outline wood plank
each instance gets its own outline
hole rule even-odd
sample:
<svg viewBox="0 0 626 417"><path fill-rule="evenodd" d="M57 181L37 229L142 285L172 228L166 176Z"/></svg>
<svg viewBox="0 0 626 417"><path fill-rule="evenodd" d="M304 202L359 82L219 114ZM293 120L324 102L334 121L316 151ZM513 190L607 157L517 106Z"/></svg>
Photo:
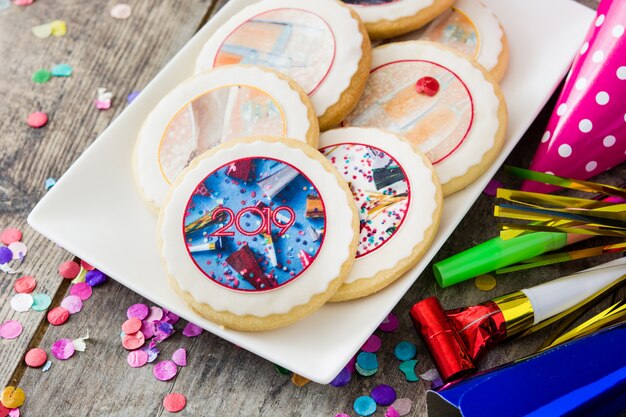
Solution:
<svg viewBox="0 0 626 417"><path fill-rule="evenodd" d="M3 64L0 68L0 94L3 102L0 106L0 173L0 229L10 226L21 228L30 251L23 265L23 272L34 275L38 282L37 290L54 296L62 283L56 272L59 263L71 256L27 227L25 220L28 213L44 193L43 181L49 177L58 178L125 106L127 94L142 88L194 33L213 8L210 0L182 3L131 1L133 16L127 20L115 20L108 13L115 1L79 2L68 0L59 0L54 2L39 1L28 7L13 6L0 14L0 48ZM15 341L0 340L0 383L8 382L44 318L44 313L14 313L8 303L13 294L12 285L17 276L3 275L0 280L0 323L10 319L17 319L24 325L24 333ZM31 75L39 68L49 68L58 63L71 64L75 73L68 79L53 79L42 86L31 81ZM31 34L30 27L60 18L67 22L67 36L39 40ZM113 109L102 112L96 110L93 104L97 89L101 85L115 92ZM31 111L46 111L51 120L46 127L38 130L30 128L24 121ZM85 195L76 196L76 204L93 192L98 190L85 190ZM61 288L61 295L66 291L66 286Z"/></svg>

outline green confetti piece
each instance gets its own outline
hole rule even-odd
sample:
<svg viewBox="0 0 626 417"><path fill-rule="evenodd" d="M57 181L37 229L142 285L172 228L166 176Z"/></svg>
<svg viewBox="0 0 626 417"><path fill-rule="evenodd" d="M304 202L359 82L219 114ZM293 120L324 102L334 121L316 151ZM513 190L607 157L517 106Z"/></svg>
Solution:
<svg viewBox="0 0 626 417"><path fill-rule="evenodd" d="M417 363L417 360L410 360L402 362L399 366L399 370L403 372L407 381L411 382L415 382L419 380L419 378L416 374L415 371L415 367Z"/></svg>
<svg viewBox="0 0 626 417"><path fill-rule="evenodd" d="M36 311L43 311L47 310L50 306L52 301L50 297L46 294L40 293L34 293L32 294L33 300L33 304L31 308Z"/></svg>
<svg viewBox="0 0 626 417"><path fill-rule="evenodd" d="M287 375L291 374L291 371L276 364L274 364L274 366L279 373L283 375Z"/></svg>
<svg viewBox="0 0 626 417"><path fill-rule="evenodd" d="M48 82L51 78L51 72L46 69L40 69L34 73L32 77L32 81L36 83L41 84Z"/></svg>
<svg viewBox="0 0 626 417"><path fill-rule="evenodd" d="M356 369L359 374L366 377L372 376L378 372L379 368L377 367L373 369L365 369L361 367L357 362L355 365L355 367Z"/></svg>

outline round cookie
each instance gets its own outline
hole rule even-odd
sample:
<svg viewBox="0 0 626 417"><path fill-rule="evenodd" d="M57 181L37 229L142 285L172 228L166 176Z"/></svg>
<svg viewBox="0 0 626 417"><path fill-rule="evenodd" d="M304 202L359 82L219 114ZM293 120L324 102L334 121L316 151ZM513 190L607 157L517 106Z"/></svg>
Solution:
<svg viewBox="0 0 626 417"><path fill-rule="evenodd" d="M302 89L293 81L275 71L247 65L236 65L220 68L192 77L176 87L161 100L147 117L138 135L133 158L134 171L137 185L144 198L154 210L159 209L171 183L193 158L218 144L231 139L256 135L290 136L316 147L319 136L319 129L316 117L310 101Z"/></svg>
<svg viewBox="0 0 626 417"><path fill-rule="evenodd" d="M370 38L373 40L383 39L401 35L415 30L423 26L441 14L453 4L455 0L341 0L345 3L348 4L358 13L365 25Z"/></svg>
<svg viewBox="0 0 626 417"><path fill-rule="evenodd" d="M448 47L426 41L410 41L384 45L374 49L373 54L372 70L364 93L356 108L344 121L344 126L374 127L391 131L407 139L419 147L431 161L442 185L444 196L460 190L476 179L496 158L503 144L507 123L507 111L504 98L499 87L481 66Z"/></svg>
<svg viewBox="0 0 626 417"><path fill-rule="evenodd" d="M216 31L204 46L196 62L196 73L224 65L238 63L258 65L275 69L287 75L300 84L310 97L319 119L320 128L324 130L336 126L352 109L359 99L366 82L371 59L371 45L364 26L354 11L336 0L263 0L250 5L238 12Z"/></svg>
<svg viewBox="0 0 626 417"><path fill-rule="evenodd" d="M353 127L326 131L320 138L320 152L325 155L349 184L360 216L360 234L355 263L344 283L330 301L342 301L362 297L377 292L393 282L418 262L431 243L438 228L442 207L442 196L441 187L431 164L423 154L407 141L392 133L370 128L357 128Z"/></svg>
<svg viewBox="0 0 626 417"><path fill-rule="evenodd" d="M158 237L161 255L172 286L198 313L219 324L238 330L264 330L288 325L317 310L337 291L353 264L358 242L359 218L349 189L332 165L317 150L296 140L277 137L252 137L226 142L195 159L175 181L160 213L158 224Z"/></svg>
<svg viewBox="0 0 626 417"><path fill-rule="evenodd" d="M495 14L478 0L457 0L454 5L443 13L428 25L418 30L399 37L393 40L395 42L411 40L421 40L441 43L473 58L489 72L497 82L503 78L507 68L509 59L509 50L506 36L501 24Z"/></svg>

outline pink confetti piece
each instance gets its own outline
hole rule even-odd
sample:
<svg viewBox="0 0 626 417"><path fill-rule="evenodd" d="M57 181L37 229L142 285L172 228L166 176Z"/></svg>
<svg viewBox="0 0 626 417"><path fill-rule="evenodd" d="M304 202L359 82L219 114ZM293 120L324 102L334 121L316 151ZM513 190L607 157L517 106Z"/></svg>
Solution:
<svg viewBox="0 0 626 417"><path fill-rule="evenodd" d="M390 408L394 408L398 414L400 416L404 416L410 413L412 406L412 402L413 401L408 398L402 398L398 399L392 404Z"/></svg>
<svg viewBox="0 0 626 417"><path fill-rule="evenodd" d="M159 362L154 366L153 370L153 374L158 380L162 381L166 381L170 380L176 376L177 372L177 368L176 364L172 361L167 360Z"/></svg>
<svg viewBox="0 0 626 417"><path fill-rule="evenodd" d="M54 357L60 360L66 360L73 356L75 349L72 340L64 338L58 340L52 345L51 352Z"/></svg>
<svg viewBox="0 0 626 417"><path fill-rule="evenodd" d="M180 317L174 313L168 310L164 309L163 308L164 313L167 318L168 319L164 320L173 325L174 324L175 324L179 321Z"/></svg>
<svg viewBox="0 0 626 417"><path fill-rule="evenodd" d="M88 300L91 296L93 291L91 286L84 282L80 282L72 285L70 289L70 294L78 296L82 301Z"/></svg>
<svg viewBox="0 0 626 417"><path fill-rule="evenodd" d="M140 330L144 335L146 339L150 339L154 336L155 328L155 327L154 323L150 322L148 322L144 320L142 323Z"/></svg>
<svg viewBox="0 0 626 417"><path fill-rule="evenodd" d="M3 244L8 245L12 243L21 241L23 236L22 237L22 233L19 229L15 228L5 228L0 234L0 240Z"/></svg>
<svg viewBox="0 0 626 417"><path fill-rule="evenodd" d="M0 339L15 339L21 335L23 328L21 324L17 321L13 320L9 320L0 325Z"/></svg>
<svg viewBox="0 0 626 417"><path fill-rule="evenodd" d="M134 368L138 368L144 366L148 361L148 355L145 351L141 350L130 351L127 358L127 362L130 366Z"/></svg>
<svg viewBox="0 0 626 417"><path fill-rule="evenodd" d="M355 368L356 362L356 355L354 355L348 362L346 365L346 368L352 373L354 373L356 370L356 366Z"/></svg>
<svg viewBox="0 0 626 417"><path fill-rule="evenodd" d="M139 331L140 331L142 324L141 320L140 320L136 318L130 318L122 324L122 331L126 334L133 334Z"/></svg>
<svg viewBox="0 0 626 417"><path fill-rule="evenodd" d="M187 353L185 348L178 348L172 355L172 360L175 364L179 366L184 367L187 365Z"/></svg>
<svg viewBox="0 0 626 417"><path fill-rule="evenodd" d="M112 102L113 93L106 90L106 88L98 88L97 93L97 97L95 100L95 107L99 110L107 110L111 108Z"/></svg>
<svg viewBox="0 0 626 417"><path fill-rule="evenodd" d="M149 307L144 304L139 303L133 305L128 308L127 313L127 317L130 318L138 318L139 320L143 320L147 318L149 313Z"/></svg>
<svg viewBox="0 0 626 417"><path fill-rule="evenodd" d="M149 310L149 314L148 315L144 320L149 322L162 320L164 313L162 309L156 306L152 306Z"/></svg>
<svg viewBox="0 0 626 417"><path fill-rule="evenodd" d="M398 329L399 325L399 322L397 318L393 313L389 313L389 314L383 321L379 326L379 330L383 331L384 332L392 332Z"/></svg>
<svg viewBox="0 0 626 417"><path fill-rule="evenodd" d="M68 279L74 279L80 272L80 265L73 261L67 261L60 264L58 269L59 273L63 278Z"/></svg>
<svg viewBox="0 0 626 417"><path fill-rule="evenodd" d="M69 295L63 299L61 303L61 307L65 308L70 314L74 314L80 312L83 306L83 302L82 302L81 298L76 295Z"/></svg>
<svg viewBox="0 0 626 417"><path fill-rule="evenodd" d="M503 183L499 181L494 179L491 179L483 191L484 194L491 197L495 197L497 193L497 189L503 187Z"/></svg>
<svg viewBox="0 0 626 417"><path fill-rule="evenodd" d="M380 338L376 335L371 335L361 348L361 350L366 351L364 352L376 353L381 347L382 343Z"/></svg>
<svg viewBox="0 0 626 417"><path fill-rule="evenodd" d="M187 337L195 337L201 334L202 332L202 328L192 323L188 323L185 327L183 331L183 335Z"/></svg>
<svg viewBox="0 0 626 417"><path fill-rule="evenodd" d="M8 416L11 417L20 417L20 412L19 408L15 408L15 409L10 410Z"/></svg>
<svg viewBox="0 0 626 417"><path fill-rule="evenodd" d="M33 128L41 128L45 126L48 122L48 116L46 113L42 112L34 112L30 114L29 114L26 121L29 126Z"/></svg>
<svg viewBox="0 0 626 417"><path fill-rule="evenodd" d="M439 378L439 374L437 370L433 368L418 376L422 379L431 382Z"/></svg>
<svg viewBox="0 0 626 417"><path fill-rule="evenodd" d="M386 410L385 415L385 417L400 417L400 415L398 411L392 406L391 406Z"/></svg>

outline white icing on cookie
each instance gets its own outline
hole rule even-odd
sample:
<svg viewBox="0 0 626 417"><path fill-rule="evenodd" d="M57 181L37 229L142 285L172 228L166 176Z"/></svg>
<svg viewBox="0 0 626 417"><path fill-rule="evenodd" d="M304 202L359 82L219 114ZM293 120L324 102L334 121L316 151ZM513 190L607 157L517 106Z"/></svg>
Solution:
<svg viewBox="0 0 626 417"><path fill-rule="evenodd" d="M155 205L160 206L173 179L196 156L216 145L230 139L255 135L286 135L306 142L309 129L311 125L308 106L302 101L300 94L274 72L251 66L228 66L192 77L175 88L159 102L146 119L138 136L134 157L136 179L147 200Z"/></svg>
<svg viewBox="0 0 626 417"><path fill-rule="evenodd" d="M360 2L364 4L350 4L359 15L364 23L373 23L385 20L390 21L398 20L402 18L414 16L433 4L435 0L396 0L387 3L377 4L370 4L366 1Z"/></svg>
<svg viewBox="0 0 626 417"><path fill-rule="evenodd" d="M161 211L159 235L163 242L161 252L169 275L177 281L182 290L190 293L197 302L206 304L216 311L226 311L238 315L253 315L259 317L287 313L294 307L308 303L314 295L326 292L329 284L340 276L342 266L354 253L350 250L355 231L351 228L354 213L344 189L339 184L336 176L330 172L318 161L310 157L302 150L292 145L295 141L270 142L259 139L250 143L242 142L222 149L209 158L199 159L179 178L180 182L173 188L169 199ZM219 284L209 278L196 264L190 254L193 250L187 246L182 225L188 213L190 197L198 192L198 186L212 173L235 161L246 158L264 158L275 159L294 167L314 184L315 190L323 202L326 215L322 242L312 262L290 282L269 291L242 291ZM260 173L256 173L254 183L246 186L259 185L258 198L269 204L273 200L260 196L266 190L259 182ZM242 247L235 239L223 245L228 248ZM302 229L293 225L286 233L296 233ZM288 204L276 193L276 204ZM275 241L280 237L273 234ZM300 212L296 209L296 217Z"/></svg>
<svg viewBox="0 0 626 417"><path fill-rule="evenodd" d="M421 40L437 42L451 47L474 58L489 71L496 67L503 49L504 33L495 14L478 0L457 0L452 8L445 12L425 27L394 39L395 42L411 40Z"/></svg>
<svg viewBox="0 0 626 417"><path fill-rule="evenodd" d="M496 143L495 137L499 127L498 111L501 104L495 90L496 86L486 79L482 72L468 60L431 42L411 41L384 45L373 50L372 72L364 93L356 108L344 121L344 126L355 126L374 127L391 131L415 143L429 156L442 185L465 174L470 168L480 163L483 157ZM419 82L426 78L435 78L440 89L433 95L417 92Z"/></svg>
<svg viewBox="0 0 626 417"><path fill-rule="evenodd" d="M196 73L224 64L240 62L270 67L286 74L302 85L310 96L318 117L323 115L327 109L338 102L343 92L348 89L363 56L362 47L363 37L359 29L359 22L350 15L350 10L334 0L266 0L255 2L238 13L217 30L205 45L196 62Z"/></svg>
<svg viewBox="0 0 626 417"><path fill-rule="evenodd" d="M324 132L320 138L320 150L333 164L351 187L361 219L361 230L356 261L345 282L352 283L358 280L371 278L383 270L391 269L402 260L410 256L415 246L424 240L426 231L432 226L438 207L436 196L438 188L434 183L430 164L406 141L391 133L371 128L343 128Z"/></svg>

